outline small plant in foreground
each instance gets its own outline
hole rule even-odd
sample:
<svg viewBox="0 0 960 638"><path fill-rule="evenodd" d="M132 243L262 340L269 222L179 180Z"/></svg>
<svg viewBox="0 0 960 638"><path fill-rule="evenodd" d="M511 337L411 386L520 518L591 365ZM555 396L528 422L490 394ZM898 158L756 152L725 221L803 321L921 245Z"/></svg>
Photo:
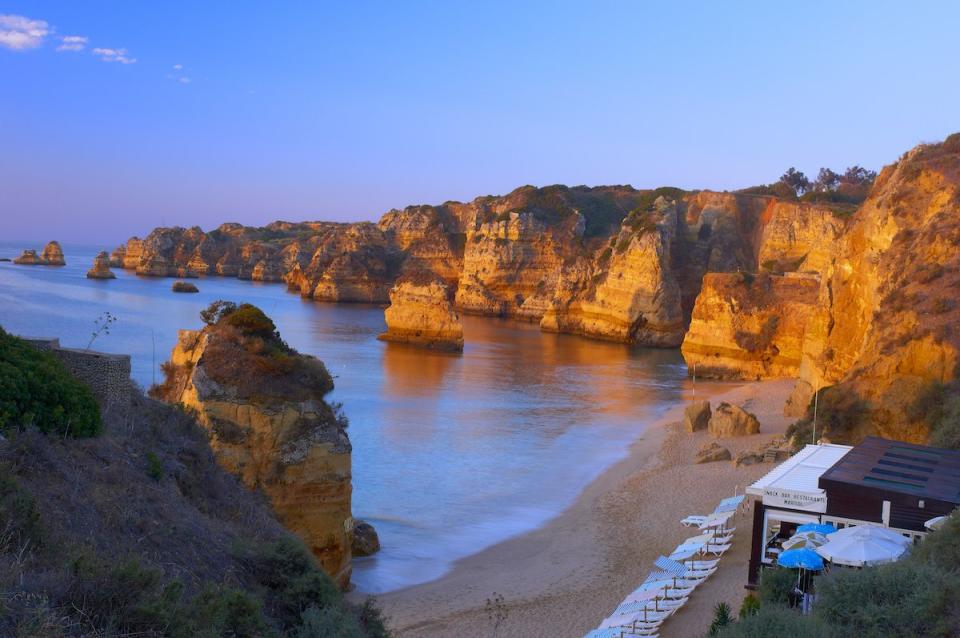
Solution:
<svg viewBox="0 0 960 638"><path fill-rule="evenodd" d="M495 638L498 634L500 627L508 616L508 610L503 595L493 591L492 597L487 599L485 605L485 611L489 620L493 625L491 636Z"/></svg>

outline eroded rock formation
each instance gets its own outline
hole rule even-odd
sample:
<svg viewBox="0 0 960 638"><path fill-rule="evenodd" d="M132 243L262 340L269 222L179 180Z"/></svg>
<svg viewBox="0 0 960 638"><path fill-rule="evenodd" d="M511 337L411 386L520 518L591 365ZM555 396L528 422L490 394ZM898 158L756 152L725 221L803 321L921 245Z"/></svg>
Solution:
<svg viewBox="0 0 960 638"><path fill-rule="evenodd" d="M41 254L39 256L35 249L25 249L19 257L13 259L13 263L23 265L62 266L66 264L62 250L58 242L54 241L50 241L45 246Z"/></svg>
<svg viewBox="0 0 960 638"><path fill-rule="evenodd" d="M816 309L820 282L818 276L793 273L782 275L739 273L710 273L704 277L702 290L696 301L690 326L681 347L688 366L694 368L698 377L732 379L753 379L779 377L795 377L799 370L806 327Z"/></svg>
<svg viewBox="0 0 960 638"><path fill-rule="evenodd" d="M214 323L199 331L182 330L169 362L164 366L165 382L151 391L154 396L196 411L198 421L207 431L218 462L250 488L263 490L281 522L302 538L328 572L342 587L348 585L351 569L351 448L344 417L322 398L333 389L332 379L320 360L296 353L281 341L272 322L253 306L227 306L207 318Z"/></svg>
<svg viewBox="0 0 960 638"><path fill-rule="evenodd" d="M94 259L92 267L86 274L86 278L97 279L112 279L117 276L110 270L110 257L106 251L101 251Z"/></svg>
<svg viewBox="0 0 960 638"><path fill-rule="evenodd" d="M462 324L459 316L453 307L450 289L441 278L431 275L424 275L418 278L406 278L397 283L390 292L390 305L384 313L388 330L378 337L383 340L410 344L439 350L462 351L464 344Z"/></svg>
<svg viewBox="0 0 960 638"><path fill-rule="evenodd" d="M634 212L624 222L619 232L595 260L582 260L564 271L565 279L541 323L541 328L550 331L569 332L618 341L664 347L678 346L683 338L684 327L680 289L671 265L673 244L678 222L676 204L661 197L656 200L651 210Z"/></svg>
<svg viewBox="0 0 960 638"><path fill-rule="evenodd" d="M760 428L758 419L752 414L738 406L723 402L719 404L713 412L708 425L708 431L712 436L720 438L750 435L758 433Z"/></svg>

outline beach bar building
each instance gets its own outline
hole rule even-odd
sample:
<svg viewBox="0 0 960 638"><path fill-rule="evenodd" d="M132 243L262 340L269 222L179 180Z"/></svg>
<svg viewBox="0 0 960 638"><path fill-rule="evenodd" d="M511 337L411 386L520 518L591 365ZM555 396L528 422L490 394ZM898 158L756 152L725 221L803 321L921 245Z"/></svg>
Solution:
<svg viewBox="0 0 960 638"><path fill-rule="evenodd" d="M762 566L776 564L780 542L792 535L797 526L807 523L827 523L839 528L871 523L890 528L916 541L926 534L924 523L934 517L947 515L960 505L960 452L873 437L869 437L855 447L831 444L808 445L747 488L746 493L755 497L748 588L756 586Z"/></svg>

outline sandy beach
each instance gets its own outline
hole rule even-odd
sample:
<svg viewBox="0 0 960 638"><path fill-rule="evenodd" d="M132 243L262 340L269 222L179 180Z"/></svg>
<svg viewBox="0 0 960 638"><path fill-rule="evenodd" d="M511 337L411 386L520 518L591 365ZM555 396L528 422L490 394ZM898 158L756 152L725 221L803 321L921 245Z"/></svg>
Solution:
<svg viewBox="0 0 960 638"><path fill-rule="evenodd" d="M695 452L712 438L705 432L691 434L682 430L680 422L683 406L679 406L645 429L629 450L629 456L603 473L582 492L573 505L542 527L458 561L449 573L437 580L376 597L394 635L401 637L492 637L493 625L485 610L485 601L496 593L503 596L507 616L496 635L516 637L577 638L595 626L652 570L652 561L697 531L682 527L678 521L686 515L711 512L721 498L732 495L774 467L769 463L735 468L730 461L695 465ZM749 513L740 513L734 518L737 528L732 549L723 557L719 571L698 588L686 606L663 625L660 635L665 638L704 635L711 619L714 604L726 600L736 612L743 598L749 548ZM760 434L722 440L735 457L739 450L756 448L782 432L791 421L781 413L793 381L784 380L737 385L705 384L698 388L698 397L740 405L757 416L761 424Z"/></svg>

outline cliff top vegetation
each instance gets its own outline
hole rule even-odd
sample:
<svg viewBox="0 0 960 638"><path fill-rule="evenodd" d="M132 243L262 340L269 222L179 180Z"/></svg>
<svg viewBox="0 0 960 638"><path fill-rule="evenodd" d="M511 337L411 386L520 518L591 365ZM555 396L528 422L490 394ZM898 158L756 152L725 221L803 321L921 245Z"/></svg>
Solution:
<svg viewBox="0 0 960 638"><path fill-rule="evenodd" d="M187 413L132 392L104 412L102 436L84 439L63 438L31 428L7 432L7 441L0 441L0 636L84 637L122 636L165 637L222 636L263 638L340 636L351 638L386 636L379 614L371 605L348 604L308 551L277 522L260 493L248 490L217 465L203 431Z"/></svg>

